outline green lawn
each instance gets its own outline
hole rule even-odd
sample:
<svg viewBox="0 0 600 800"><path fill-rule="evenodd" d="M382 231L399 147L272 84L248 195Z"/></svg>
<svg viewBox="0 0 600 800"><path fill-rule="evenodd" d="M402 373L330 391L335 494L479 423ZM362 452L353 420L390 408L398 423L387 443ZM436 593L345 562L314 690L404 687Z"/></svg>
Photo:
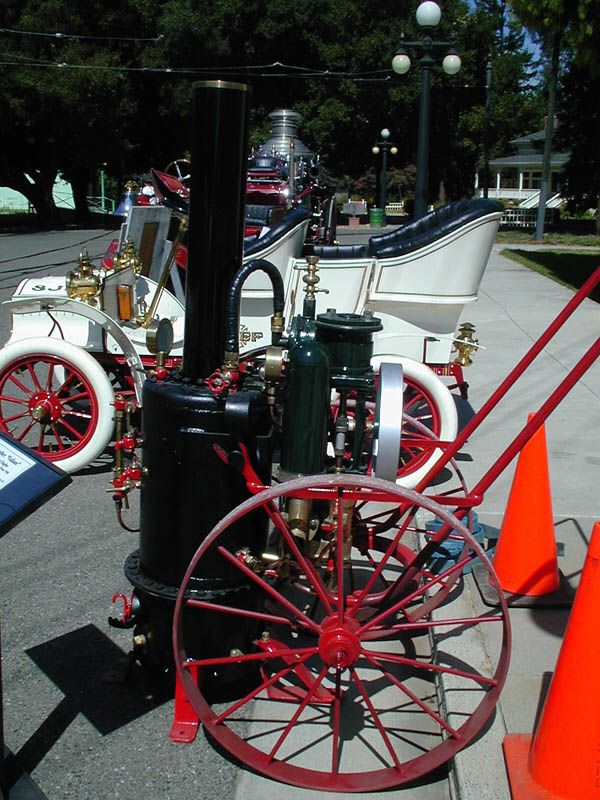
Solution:
<svg viewBox="0 0 600 800"><path fill-rule="evenodd" d="M571 250L540 250L536 251L516 249L502 249L501 254L538 272L564 285L577 290L600 264L600 250L580 252ZM600 303L600 286L596 286L589 296L592 299Z"/></svg>
<svg viewBox="0 0 600 800"><path fill-rule="evenodd" d="M600 248L600 236L595 235L593 231L589 226L579 231L565 229L561 231L555 230L544 233L543 240L540 244L558 246L587 246ZM499 230L496 236L496 242L506 244L529 244L533 245L537 244L534 231L515 230L511 230Z"/></svg>

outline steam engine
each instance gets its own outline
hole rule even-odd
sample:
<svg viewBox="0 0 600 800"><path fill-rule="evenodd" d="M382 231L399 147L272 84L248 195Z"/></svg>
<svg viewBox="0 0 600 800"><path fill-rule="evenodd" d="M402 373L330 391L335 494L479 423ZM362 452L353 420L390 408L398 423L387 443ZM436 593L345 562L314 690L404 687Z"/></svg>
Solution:
<svg viewBox="0 0 600 800"><path fill-rule="evenodd" d="M249 91L246 86L218 81L194 85L194 118L184 354L180 370L160 370L144 384L140 538L139 547L126 561L125 574L135 589L127 626L134 626L134 652L139 661L165 672L172 667L171 629L175 600L188 564L211 529L236 506L271 483L307 475L348 472L365 474L372 465L374 449L381 469L389 470L388 457L373 430L386 424L376 390L376 377L371 366L372 335L383 326L372 314L339 313L335 308L316 316L315 296L319 289L318 258L308 258L302 313L285 325L283 283L278 269L262 259L242 266L246 158L248 134ZM273 286L272 346L240 362L238 336L241 293L244 282L256 270L266 272ZM337 527L329 504L286 496L280 509L304 553L314 560L327 547ZM250 607L256 603L254 589L239 570L208 556L187 585L193 597ZM281 554L267 515L259 508L234 524L229 548L259 573ZM221 654L244 649L257 632L233 618L228 628L214 626L211 612L197 613L192 641L185 642L188 651ZM395 479L399 443L392 433L391 480ZM402 392L401 367L394 365L391 380L397 391Z"/></svg>

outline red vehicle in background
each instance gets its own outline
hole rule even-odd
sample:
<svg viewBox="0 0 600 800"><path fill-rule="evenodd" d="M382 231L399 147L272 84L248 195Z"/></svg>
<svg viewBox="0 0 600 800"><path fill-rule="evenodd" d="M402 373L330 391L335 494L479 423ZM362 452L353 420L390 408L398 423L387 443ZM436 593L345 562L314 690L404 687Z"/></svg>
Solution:
<svg viewBox="0 0 600 800"><path fill-rule="evenodd" d="M247 179L246 236L260 236L263 230L281 219L289 209L302 205L309 209L311 216L306 241L310 243L330 244L335 241L336 222L335 192L320 179L319 157L310 152L297 136L297 127L302 115L287 109L279 109L268 114L272 120L272 137L249 156Z"/></svg>

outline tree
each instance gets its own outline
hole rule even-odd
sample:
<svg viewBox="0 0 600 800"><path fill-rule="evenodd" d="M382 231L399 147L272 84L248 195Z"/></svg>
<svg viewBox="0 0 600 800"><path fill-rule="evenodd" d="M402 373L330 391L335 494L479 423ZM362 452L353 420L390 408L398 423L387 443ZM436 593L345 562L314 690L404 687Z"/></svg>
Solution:
<svg viewBox="0 0 600 800"><path fill-rule="evenodd" d="M589 70L572 62L568 67L562 78L559 103L560 121L556 136L557 145L570 152L570 158L564 169L562 190L567 199L568 208L572 211L584 211L591 208L596 208L596 233L600 236L600 152L598 146L600 139L600 114L596 103L590 102L590 98L598 97L600 92L600 75L591 75Z"/></svg>
<svg viewBox="0 0 600 800"><path fill-rule="evenodd" d="M576 3L571 0L510 0L513 8L519 18L539 40L547 56L549 65L548 76L548 97L546 133L544 147L543 169L536 232L536 241L542 241L546 199L548 191L554 115L560 57L563 50L570 51L575 61L588 63L593 70L597 70L599 64L595 44L594 32L599 32L598 24L600 16L596 0L580 0Z"/></svg>
<svg viewBox="0 0 600 800"><path fill-rule="evenodd" d="M77 210L82 217L87 214L86 196L89 183L102 163L119 164L128 147L128 132L137 109L131 85L122 69L127 62L127 50L133 47L123 39L135 26L135 9L124 3L111 2L96 6L80 0L31 0L19 7L4 0L2 4L12 30L24 32L10 34L8 43L13 59L1 97L0 129L3 145L0 155L0 178L3 184L22 192L35 207L41 223L56 224L57 211L52 198L52 186L59 171L72 183ZM69 37L48 37L47 31L63 31L67 19ZM101 36L110 36L116 39L102 40Z"/></svg>
<svg viewBox="0 0 600 800"><path fill-rule="evenodd" d="M41 214L51 214L51 185L58 170L72 181L79 210L85 212L85 187L102 164L115 179L146 172L151 165L160 168L190 149L192 87L194 80L215 77L248 82L253 88L252 141L262 141L268 113L277 107L291 107L303 114L300 135L332 175L357 177L374 165L371 148L382 126L389 127L398 147L397 166L402 169L415 161L419 91L419 69L401 78L391 75L391 59L404 29L408 38L420 36L409 0L340 0L334 5L327 0L223 0L108 0L100 5L81 0L24 0L20 5L0 0L7 27L40 36L4 35L5 45L13 54L6 85L0 97L0 128L5 146L0 157L0 182L26 191ZM437 36L446 40L454 30L465 68L453 79L435 70L432 94L432 150L430 164L432 188L442 184L449 199L471 194L473 175L481 155L485 63L491 49L497 62L498 102L494 104L493 137L499 138L529 117L531 104L523 94L525 61L504 20L504 3L482 0L482 5L497 14L493 26L484 10L472 12L465 0L447 6ZM52 37L48 31L69 32L70 37ZM500 29L503 45L495 43Z"/></svg>

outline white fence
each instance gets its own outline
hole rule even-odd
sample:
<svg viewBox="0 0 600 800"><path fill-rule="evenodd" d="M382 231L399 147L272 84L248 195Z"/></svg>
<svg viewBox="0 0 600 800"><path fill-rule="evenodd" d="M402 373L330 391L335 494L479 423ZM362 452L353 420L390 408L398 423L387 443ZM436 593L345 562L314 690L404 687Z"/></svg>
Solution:
<svg viewBox="0 0 600 800"><path fill-rule="evenodd" d="M502 226L530 228L528 227L536 227L537 222L538 208L529 208L515 207L505 209L500 224ZM545 208L545 224L550 224L554 222L556 214L555 209L549 208Z"/></svg>

